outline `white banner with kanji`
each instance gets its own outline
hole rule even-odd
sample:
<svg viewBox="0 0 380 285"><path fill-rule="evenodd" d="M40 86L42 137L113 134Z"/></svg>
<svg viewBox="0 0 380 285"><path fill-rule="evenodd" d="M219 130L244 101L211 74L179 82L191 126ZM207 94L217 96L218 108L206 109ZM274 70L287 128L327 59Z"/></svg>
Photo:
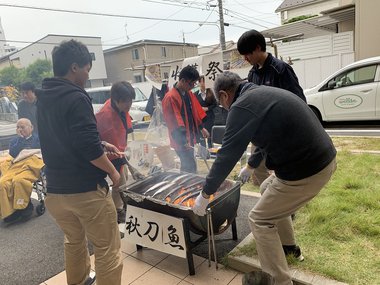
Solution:
<svg viewBox="0 0 380 285"><path fill-rule="evenodd" d="M186 245L184 231L183 219L170 216L133 206L127 204L127 209L125 231L125 238L123 239L130 243L134 243L146 247L158 250L163 252L181 257L186 258Z"/></svg>

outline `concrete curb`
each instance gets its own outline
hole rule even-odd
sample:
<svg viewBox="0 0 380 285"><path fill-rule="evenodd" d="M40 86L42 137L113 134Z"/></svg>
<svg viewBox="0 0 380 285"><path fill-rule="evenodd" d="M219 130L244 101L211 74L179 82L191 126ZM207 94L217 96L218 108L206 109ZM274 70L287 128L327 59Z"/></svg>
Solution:
<svg viewBox="0 0 380 285"><path fill-rule="evenodd" d="M253 239L252 234L249 234L238 246L229 253L228 258L228 266L234 269L245 273L256 270L261 270L260 262L257 257L249 257L244 255L240 256L234 256L232 255L238 248L250 243ZM302 271L291 266L290 271L292 275L293 281L295 281L295 285L348 285L347 283L339 282L316 274L308 273Z"/></svg>

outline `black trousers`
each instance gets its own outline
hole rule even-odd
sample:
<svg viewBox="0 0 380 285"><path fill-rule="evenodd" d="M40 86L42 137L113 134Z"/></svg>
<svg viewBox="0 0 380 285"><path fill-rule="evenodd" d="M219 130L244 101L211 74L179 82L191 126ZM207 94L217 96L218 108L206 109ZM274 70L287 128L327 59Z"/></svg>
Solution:
<svg viewBox="0 0 380 285"><path fill-rule="evenodd" d="M176 152L180 159L181 165L180 170L182 171L180 172L196 173L197 171L197 164L194 155L194 150L192 149L188 149L184 150L176 150Z"/></svg>

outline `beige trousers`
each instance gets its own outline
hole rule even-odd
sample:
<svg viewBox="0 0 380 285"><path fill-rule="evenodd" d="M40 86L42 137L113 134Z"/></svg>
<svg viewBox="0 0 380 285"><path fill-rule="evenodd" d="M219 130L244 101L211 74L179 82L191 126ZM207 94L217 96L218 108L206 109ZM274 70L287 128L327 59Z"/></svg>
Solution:
<svg viewBox="0 0 380 285"><path fill-rule="evenodd" d="M118 187L112 187L112 198L114 202L116 209L119 210L123 209L124 205L119 192L124 189L125 189L128 179L128 169L126 165L122 165L120 172L120 183Z"/></svg>
<svg viewBox="0 0 380 285"><path fill-rule="evenodd" d="M318 173L314 175L298 181L287 181L279 179L273 174L260 186L262 195L255 207L250 211L249 216L250 227L256 242L256 246L262 270L270 274L275 279L275 285L292 285L292 279L289 273L288 266L282 246L295 244L294 233L290 215L314 198L330 179L336 168L335 158L331 163Z"/></svg>
<svg viewBox="0 0 380 285"><path fill-rule="evenodd" d="M266 160L264 158L259 165L258 167L254 168L253 174L252 181L256 181L259 186L271 175L270 171L267 169L265 164ZM251 154L255 152L256 146L252 144L251 147Z"/></svg>
<svg viewBox="0 0 380 285"><path fill-rule="evenodd" d="M46 206L64 233L64 242L65 264L68 285L83 285L90 272L90 259L87 244L87 237L91 242L94 249L95 259L96 285L120 285L123 265L122 261L120 235L116 217L116 210L108 189L99 187L96 191L66 195L62 194L54 194L48 193L46 200Z"/></svg>

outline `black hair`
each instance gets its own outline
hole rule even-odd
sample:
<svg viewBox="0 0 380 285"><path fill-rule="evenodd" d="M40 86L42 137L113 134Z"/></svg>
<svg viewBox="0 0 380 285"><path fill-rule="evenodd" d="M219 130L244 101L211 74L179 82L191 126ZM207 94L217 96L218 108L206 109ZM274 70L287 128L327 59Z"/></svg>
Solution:
<svg viewBox="0 0 380 285"><path fill-rule="evenodd" d="M261 50L261 51L265 52L266 50L266 42L264 36L259 32L255 30L251 30L242 34L239 39L237 43L237 47L238 51L241 55L245 55L250 53L254 51L257 47L258 46L260 46Z"/></svg>
<svg viewBox="0 0 380 285"><path fill-rule="evenodd" d="M179 80L183 79L192 81L196 81L199 80L199 74L197 70L193 67L189 65L185 67L181 70L181 71L179 75Z"/></svg>
<svg viewBox="0 0 380 285"><path fill-rule="evenodd" d="M131 84L125 81L121 81L114 83L111 88L111 99L115 101L116 102L126 102L126 101L135 99L135 91Z"/></svg>
<svg viewBox="0 0 380 285"><path fill-rule="evenodd" d="M81 68L89 64L92 66L92 58L86 46L80 42L75 40L71 40L69 41L64 41L58 46L54 47L52 54L53 69L54 75L61 77L67 75L70 69L72 64L75 63Z"/></svg>
<svg viewBox="0 0 380 285"><path fill-rule="evenodd" d="M20 87L21 91L30 91L35 92L35 85L31 82L25 82L21 84Z"/></svg>

